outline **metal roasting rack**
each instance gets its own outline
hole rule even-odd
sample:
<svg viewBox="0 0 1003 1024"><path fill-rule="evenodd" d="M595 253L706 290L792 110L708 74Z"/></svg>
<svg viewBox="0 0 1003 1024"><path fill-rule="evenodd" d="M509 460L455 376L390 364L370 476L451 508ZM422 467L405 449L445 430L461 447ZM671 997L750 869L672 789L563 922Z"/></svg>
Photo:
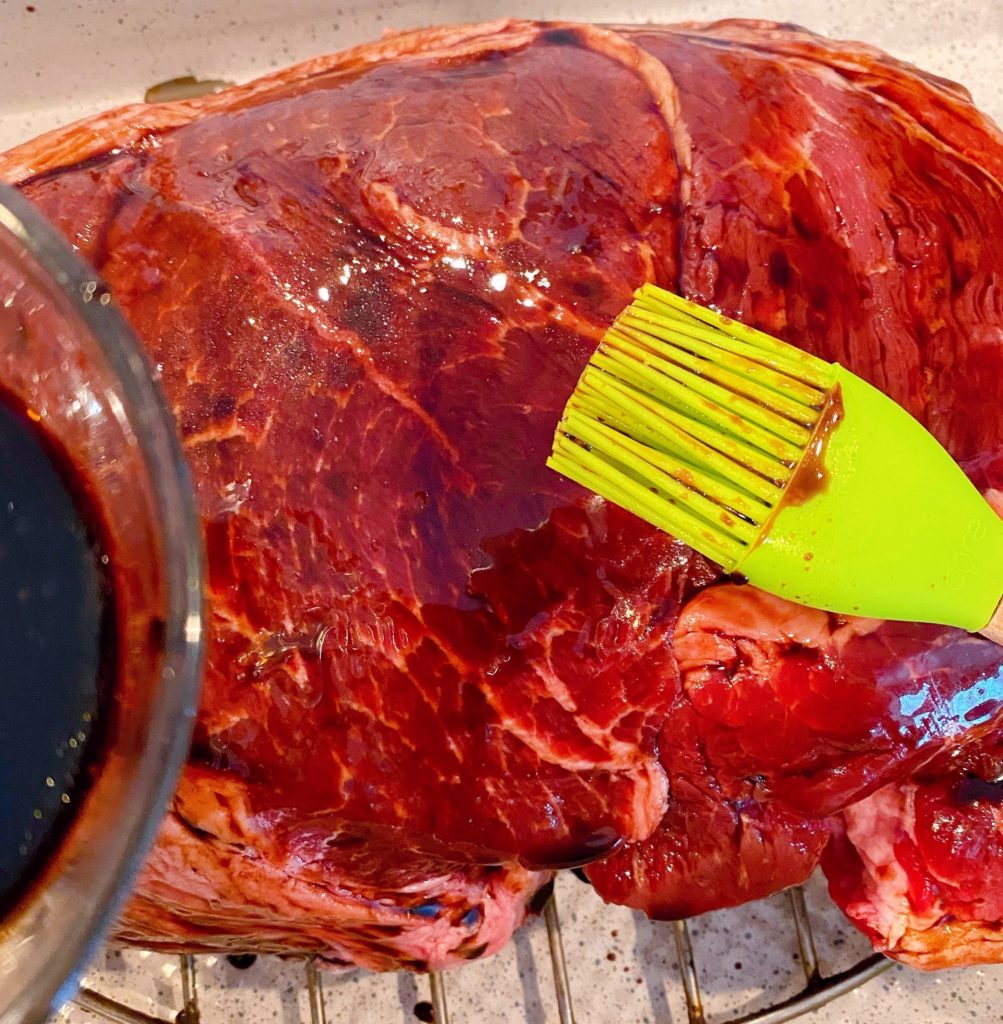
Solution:
<svg viewBox="0 0 1003 1024"><path fill-rule="evenodd" d="M878 953L867 957L848 969L825 977L821 971L810 918L802 889L796 886L787 892L793 926L797 939L805 980L805 987L793 997L743 1016L710 1021L706 1016L703 1007L696 959L686 920L672 922L681 982L686 1000L689 1024L781 1024L818 1008L882 973L893 963ZM80 1007L114 1024L201 1024L198 995L196 957L183 954L180 958L182 1006L174 1018L160 1017L133 1009L92 989L82 988L73 1001ZM560 1024L576 1024L573 1001L565 960L562 936L556 901L552 895L542 912L547 931L554 987ZM327 1024L321 970L309 959L304 961L304 984L308 994L310 1024ZM449 1024L446 977L438 971L428 975L431 1002L435 1024Z"/></svg>

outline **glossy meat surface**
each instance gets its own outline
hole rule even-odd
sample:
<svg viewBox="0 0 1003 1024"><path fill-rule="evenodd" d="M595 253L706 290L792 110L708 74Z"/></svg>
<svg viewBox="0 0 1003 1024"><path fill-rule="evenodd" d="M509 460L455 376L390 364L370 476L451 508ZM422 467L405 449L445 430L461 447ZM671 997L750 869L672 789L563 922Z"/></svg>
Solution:
<svg viewBox="0 0 1003 1024"><path fill-rule="evenodd" d="M683 292L858 371L923 419L986 489L1003 481L1003 347L1000 342L1003 145L960 92L870 51L759 23L627 29L507 22L407 34L312 62L206 99L127 109L53 134L0 158L0 175L19 184L103 273L161 373L195 478L209 548L211 621L207 677L188 782L200 799L179 798L126 925L129 940L174 933L195 946L233 945L268 918L272 943L376 964L461 962L470 929L365 956L355 939L337 944L353 910L331 901L304 916L288 888L303 869L288 836L313 828L352 839L309 861L312 885L414 913L435 870L461 895L446 919L493 884L510 929L543 875L522 870L595 859L623 840L642 843L663 821L673 772L692 772L696 794L716 779L729 815L750 787L772 822L788 807L824 817L995 719L1003 692L998 649L953 630L814 618L718 581L715 566L544 469L559 412L603 329L645 279ZM785 857L770 824L754 892L784 884L816 855ZM190 853L214 888L202 903L170 878ZM701 795L683 812L694 835L718 827L721 806ZM506 863L506 882L488 882L478 864ZM735 902L729 867L717 902ZM685 757L690 735L703 747L699 764ZM242 810L219 817L218 801Z"/></svg>
<svg viewBox="0 0 1003 1024"><path fill-rule="evenodd" d="M966 715L979 716L979 705L996 706L997 651L981 640L933 627L842 619L745 587L726 584L706 589L684 607L672 642L682 678L682 692L667 717L659 748L670 786L670 806L657 831L645 841L627 844L587 870L603 898L642 909L655 918L677 918L758 898L805 880L817 864L829 834L828 812L845 803L848 786L857 792L894 763L917 763L934 740L923 724L929 719L956 739ZM843 773L816 773L816 765L842 763Z"/></svg>
<svg viewBox="0 0 1003 1024"><path fill-rule="evenodd" d="M905 772L938 752L980 732L999 715L1001 650L991 643L958 630L924 625L843 618L799 606L748 587L726 585L705 590L684 608L673 642L682 680L681 701L697 713L703 752L718 774L733 779L756 778L764 792L800 813L821 816L848 804L886 777Z"/></svg>
<svg viewBox="0 0 1003 1024"><path fill-rule="evenodd" d="M681 702L670 715L661 739L662 764L669 777L670 805L657 830L646 840L624 844L614 852L586 868L587 876L603 899L638 909L655 919L679 919L765 897L781 889L804 882L816 866L829 836L829 819L798 815L765 796L758 781L717 776L701 741L699 717L692 707Z"/></svg>

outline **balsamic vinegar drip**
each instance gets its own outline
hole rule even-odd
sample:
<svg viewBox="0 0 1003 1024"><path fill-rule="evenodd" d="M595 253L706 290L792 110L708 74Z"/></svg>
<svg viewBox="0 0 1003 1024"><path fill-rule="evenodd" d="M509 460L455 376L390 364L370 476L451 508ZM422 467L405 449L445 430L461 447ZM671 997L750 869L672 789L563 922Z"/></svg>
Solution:
<svg viewBox="0 0 1003 1024"><path fill-rule="evenodd" d="M105 695L110 690L116 659L113 605L108 559L100 539L103 533L82 478L60 446L43 432L36 416L0 387L0 911L7 911L57 848L93 774Z"/></svg>

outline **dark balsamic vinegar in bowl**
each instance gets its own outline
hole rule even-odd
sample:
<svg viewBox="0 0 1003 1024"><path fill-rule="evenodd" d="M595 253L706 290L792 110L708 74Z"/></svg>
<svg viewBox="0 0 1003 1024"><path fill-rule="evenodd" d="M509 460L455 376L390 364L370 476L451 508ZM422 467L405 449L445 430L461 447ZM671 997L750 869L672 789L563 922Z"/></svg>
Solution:
<svg viewBox="0 0 1003 1024"><path fill-rule="evenodd" d="M117 628L106 534L87 483L58 442L44 433L37 414L0 386L0 699L3 709L0 724L0 914L12 906L57 845L98 765L104 713L117 669Z"/></svg>

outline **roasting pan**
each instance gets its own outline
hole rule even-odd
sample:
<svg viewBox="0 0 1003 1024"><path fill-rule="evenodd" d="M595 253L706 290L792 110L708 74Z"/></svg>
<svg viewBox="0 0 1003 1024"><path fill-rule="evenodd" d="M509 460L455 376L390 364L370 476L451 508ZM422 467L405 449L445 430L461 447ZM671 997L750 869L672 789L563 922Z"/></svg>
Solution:
<svg viewBox="0 0 1003 1024"><path fill-rule="evenodd" d="M574 1019L595 1024L752 1020L776 1024L827 1003L811 1017L818 1024L879 1021L918 1024L998 1020L1003 968L970 969L929 976L890 966L831 908L819 879L791 893L682 924L653 923L622 908L607 907L570 872L557 879L556 901L496 958L438 977L354 974L322 977L308 964L268 958L171 957L142 951L103 951L87 974L85 992L58 1015L67 1024L91 1024L101 1018L132 1024L219 1022L387 1024L450 1019L455 1024L563 1024ZM1003 4L998 0L878 0L853 5L829 0L641 0L514 0L502 5L474 0L338 0L157 0L33 0L0 0L0 148L49 128L118 103L137 100L155 83L185 75L240 81L303 58L373 38L386 30L510 15L604 21L675 21L740 15L795 22L836 37L863 39L969 86L983 110L1003 122Z"/></svg>

